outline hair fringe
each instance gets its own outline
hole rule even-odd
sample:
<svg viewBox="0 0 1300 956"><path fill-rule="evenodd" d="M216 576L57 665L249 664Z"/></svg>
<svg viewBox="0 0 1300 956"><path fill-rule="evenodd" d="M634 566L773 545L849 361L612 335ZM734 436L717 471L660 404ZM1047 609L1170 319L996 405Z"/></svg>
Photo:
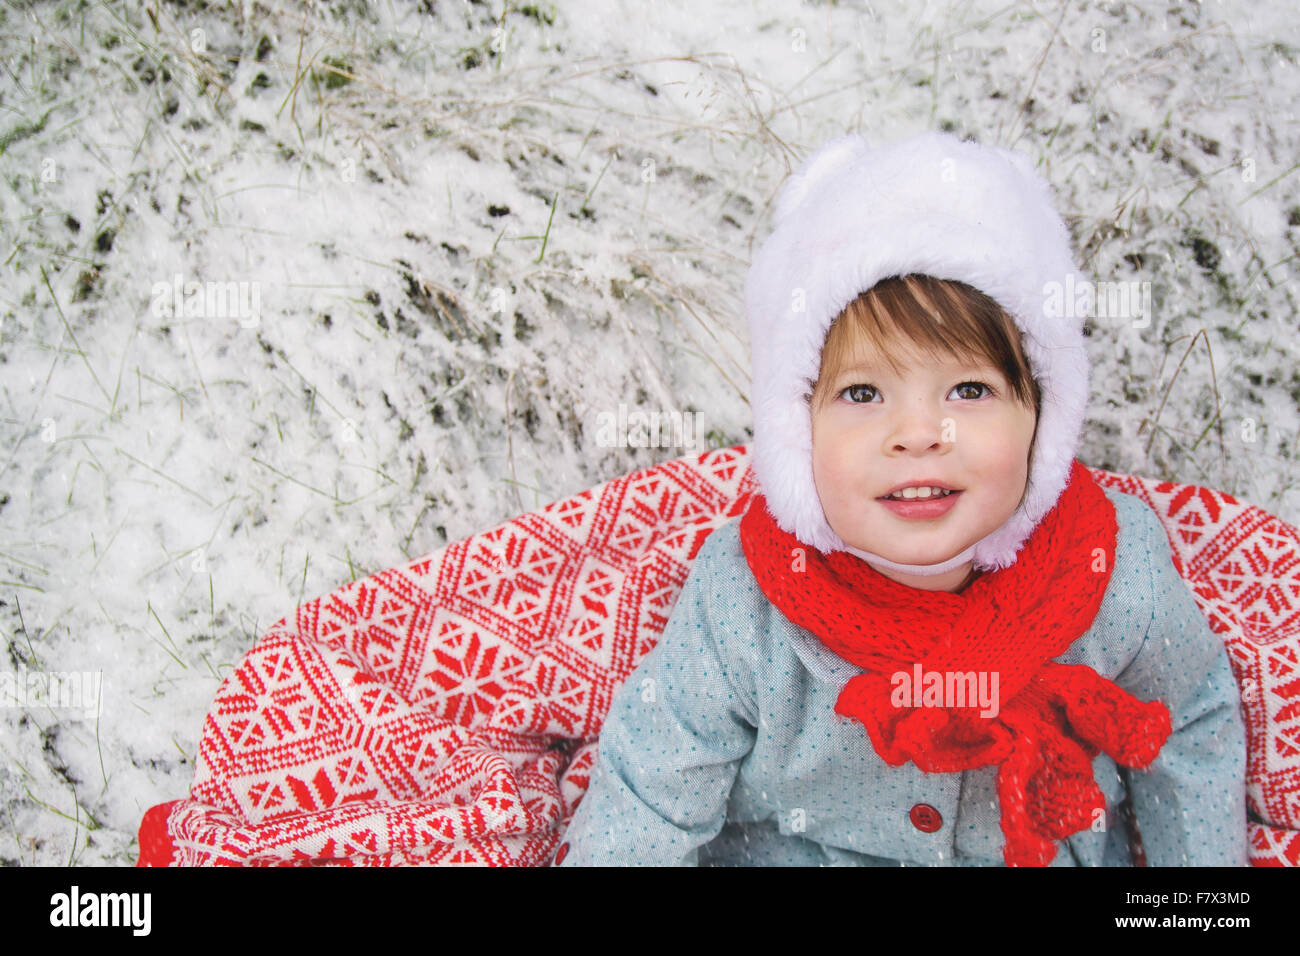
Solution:
<svg viewBox="0 0 1300 956"><path fill-rule="evenodd" d="M1022 346L1021 335L1012 318L992 298L965 283L918 274L886 278L851 301L830 325L822 351L819 375L808 397L814 409L833 399L829 384L854 360L864 342L899 375L903 370L896 348L900 338L924 355L938 358L946 355L990 363L1004 375L1017 401L1041 415L1041 391Z"/></svg>

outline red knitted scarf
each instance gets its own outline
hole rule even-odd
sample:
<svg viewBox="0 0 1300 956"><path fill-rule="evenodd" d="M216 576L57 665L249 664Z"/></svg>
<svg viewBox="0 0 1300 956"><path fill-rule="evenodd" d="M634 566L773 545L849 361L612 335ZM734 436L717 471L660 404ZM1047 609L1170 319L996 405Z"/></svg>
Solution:
<svg viewBox="0 0 1300 956"><path fill-rule="evenodd" d="M1161 701L1141 702L1088 666L1052 662L1092 625L1109 580L1117 536L1115 509L1086 468L1075 459L1068 484L1055 507L1039 523L1010 567L981 575L961 593L919 590L894 582L848 551L824 554L778 528L761 494L756 494L739 527L743 551L763 593L791 622L808 630L838 655L866 670L849 681L837 699L836 712L861 722L880 757L894 767L910 760L924 772L955 772L995 764L1007 865L1047 865L1055 857L1058 840L1104 820L1104 798L1093 777L1090 760L1101 750L1124 767L1144 768L1156 757L1172 729L1168 709ZM997 690L995 707L979 703L978 687Z"/></svg>

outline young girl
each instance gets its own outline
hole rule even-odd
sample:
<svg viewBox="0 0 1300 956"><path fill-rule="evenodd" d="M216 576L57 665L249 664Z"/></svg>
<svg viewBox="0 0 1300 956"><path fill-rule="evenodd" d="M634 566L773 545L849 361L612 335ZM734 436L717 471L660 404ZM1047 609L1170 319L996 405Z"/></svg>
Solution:
<svg viewBox="0 0 1300 956"><path fill-rule="evenodd" d="M1132 865L1235 865L1245 865L1244 725L1227 656L1172 564L1163 527L1142 500L1101 488L1074 458L1089 392L1081 310L1052 307L1061 288L1084 288L1047 185L1019 153L927 134L873 151L856 135L833 140L809 158L777 197L774 231L754 260L745 291L753 354L755 494L745 515L718 528L703 544L661 639L617 693L600 735L598 762L555 860L562 865L728 864L773 865Z"/></svg>

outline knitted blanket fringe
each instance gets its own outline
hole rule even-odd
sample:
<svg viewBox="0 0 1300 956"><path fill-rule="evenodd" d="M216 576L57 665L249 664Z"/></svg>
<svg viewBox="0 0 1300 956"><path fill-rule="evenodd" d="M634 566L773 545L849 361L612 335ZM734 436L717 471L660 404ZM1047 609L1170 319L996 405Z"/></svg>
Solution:
<svg viewBox="0 0 1300 956"><path fill-rule="evenodd" d="M756 488L746 445L679 458L617 478L411 561L350 583L304 604L269 628L220 686L205 718L190 795L150 808L139 829L139 865L547 865L588 785L600 727L616 690L658 640L702 542L715 528L743 514ZM1248 736L1247 804L1250 853L1253 865L1300 865L1300 534L1278 518L1216 490L1089 469L1100 484L1140 497L1155 511L1171 537L1172 558L1214 631L1223 638L1243 694Z"/></svg>

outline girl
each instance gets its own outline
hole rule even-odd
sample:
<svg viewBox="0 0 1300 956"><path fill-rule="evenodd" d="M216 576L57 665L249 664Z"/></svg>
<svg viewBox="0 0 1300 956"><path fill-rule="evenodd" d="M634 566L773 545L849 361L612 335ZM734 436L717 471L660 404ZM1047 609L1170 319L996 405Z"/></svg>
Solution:
<svg viewBox="0 0 1300 956"><path fill-rule="evenodd" d="M1058 308L1060 288L1084 288L1048 187L1022 155L930 133L874 151L857 135L833 140L808 159L778 195L773 232L754 259L745 290L753 356L755 494L745 515L718 528L703 544L659 642L617 693L600 735L598 762L555 860L561 864L1128 865L1143 858L1152 865L1245 865L1245 732L1228 658L1172 565L1163 526L1141 500L1099 486L1075 457L1089 390L1080 310Z"/></svg>

